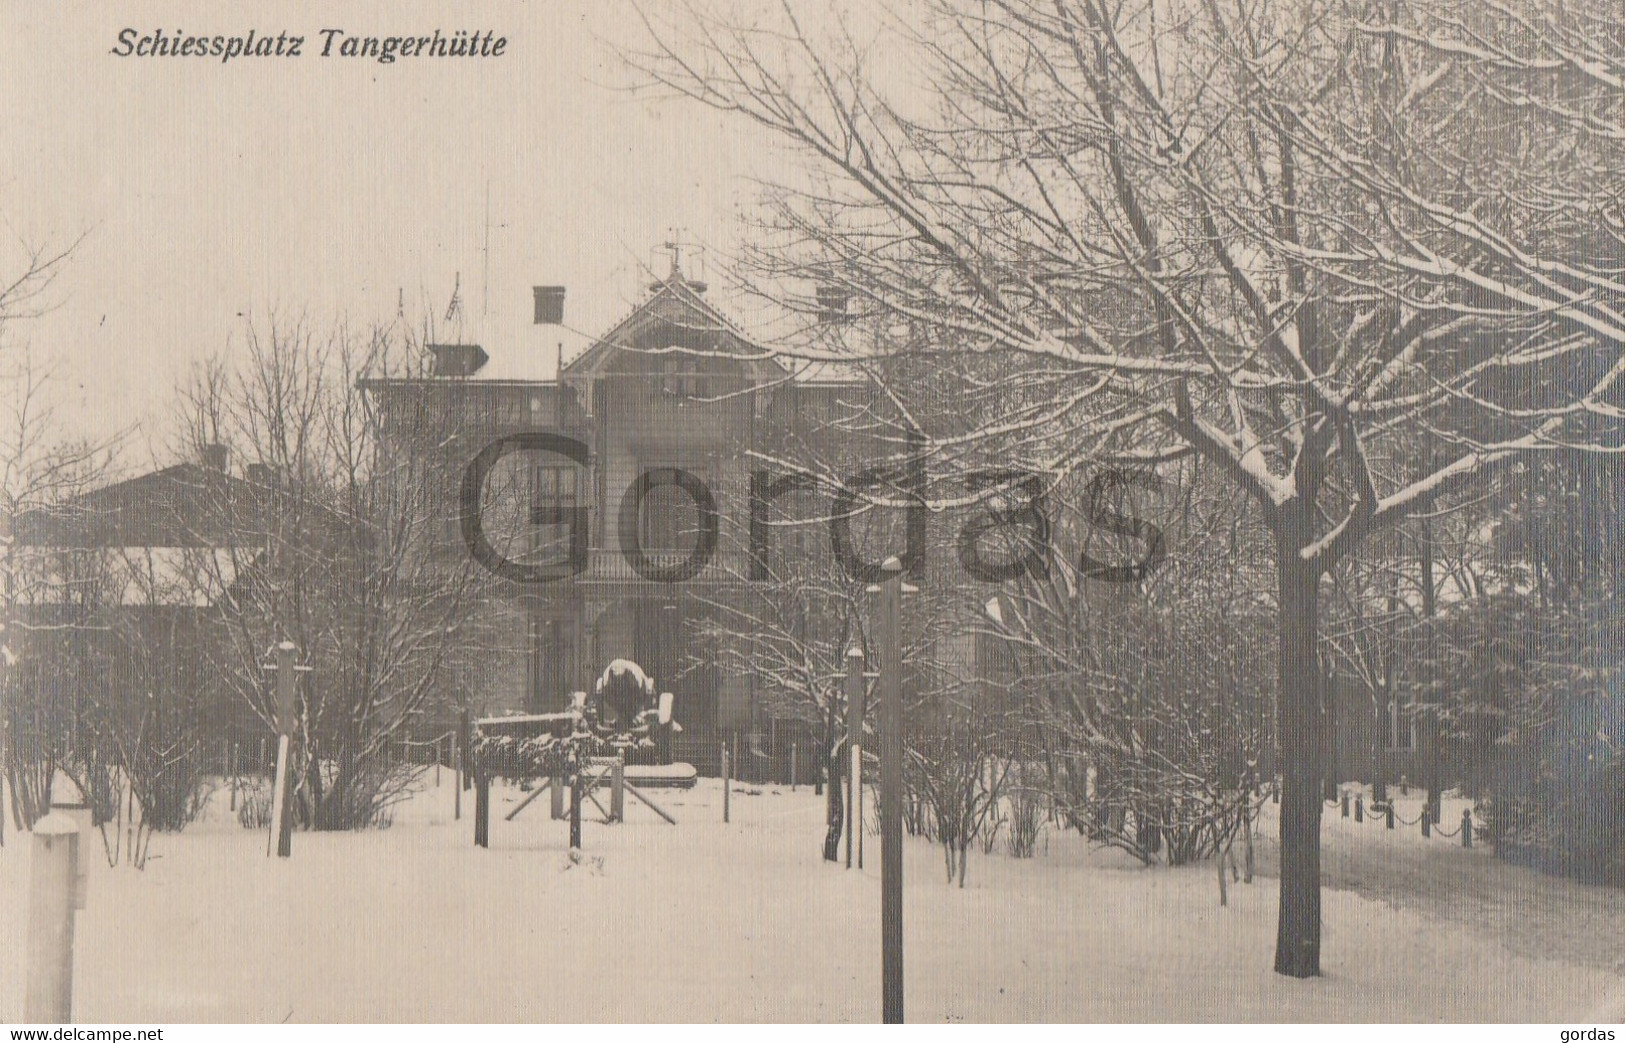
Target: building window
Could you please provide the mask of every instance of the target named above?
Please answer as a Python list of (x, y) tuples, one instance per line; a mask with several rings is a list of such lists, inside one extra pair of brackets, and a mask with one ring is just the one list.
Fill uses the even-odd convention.
[[(639, 545), (645, 553), (665, 553), (687, 555), (694, 551), (699, 541), (700, 517), (698, 507), (688, 493), (674, 484), (663, 483), (650, 486), (639, 502)], [(680, 468), (696, 476), (712, 491), (713, 498), (718, 494), (714, 466), (663, 462), (642, 465), (643, 472)]]
[(531, 509), (531, 550), (538, 551), (569, 539), (569, 524), (579, 503), (579, 469), (573, 466), (555, 465), (537, 466), (532, 472)]
[(681, 353), (671, 353), (658, 356), (658, 369), (661, 389), (664, 394), (677, 397), (703, 397), (709, 394), (708, 382), (700, 370), (701, 359), (695, 356)]

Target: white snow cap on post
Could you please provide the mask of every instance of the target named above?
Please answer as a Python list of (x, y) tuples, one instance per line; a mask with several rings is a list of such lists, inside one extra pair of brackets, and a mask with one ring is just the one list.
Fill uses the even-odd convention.
[(76, 834), (80, 831), (78, 823), (70, 816), (64, 813), (53, 811), (35, 822), (31, 831), (34, 835), (43, 835), (52, 836)]

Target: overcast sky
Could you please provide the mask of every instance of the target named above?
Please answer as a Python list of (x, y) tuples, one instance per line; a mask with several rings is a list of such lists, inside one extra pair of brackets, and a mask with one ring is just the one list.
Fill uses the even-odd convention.
[[(39, 244), (86, 236), (53, 290), (57, 308), (8, 334), (57, 364), (74, 421), (101, 430), (154, 419), (170, 387), (194, 359), (228, 344), (248, 313), (308, 311), (313, 318), (387, 319), (404, 289), (409, 314), (444, 313), (460, 271), (467, 339), (483, 343), (504, 369), (550, 372), (556, 338), (530, 326), (532, 283), (566, 283), (568, 325), (597, 333), (632, 306), (649, 266), (669, 263), (654, 248), (674, 227), (723, 251), (756, 191), (739, 174), (767, 153), (747, 128), (691, 106), (628, 96), (611, 45), (640, 31), (630, 6), (582, 1), (523, 4), (6, 4), (0, 8), (0, 129), (0, 208), (10, 269), (18, 241)], [(508, 40), (503, 57), (482, 60), (317, 58), (324, 27), (366, 36), (491, 30)], [(304, 34), (303, 58), (119, 57), (111, 53), (123, 29), (191, 35)]]

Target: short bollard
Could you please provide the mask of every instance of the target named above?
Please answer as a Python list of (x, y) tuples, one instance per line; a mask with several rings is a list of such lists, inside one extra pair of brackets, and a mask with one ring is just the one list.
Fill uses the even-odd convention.
[(1363, 795), (1356, 794), (1354, 800), (1353, 816), (1356, 823), (1360, 823), (1364, 821), (1364, 814)]
[(1389, 831), (1395, 829), (1395, 811), (1392, 802), (1385, 804), (1385, 813), (1386, 827)]
[(72, 1020), (73, 962), (75, 910), (83, 907), (85, 882), (79, 875), (79, 827), (67, 814), (53, 813), (35, 822), (29, 899), (28, 960), (23, 1019), (36, 1022), (66, 1023)]
[(1341, 795), (1341, 817), (1346, 818), (1350, 817), (1351, 804), (1349, 791), (1344, 790)]
[(617, 763), (612, 767), (611, 784), (611, 797), (610, 818), (617, 823), (624, 822), (624, 805), (625, 751), (617, 751)]
[(1428, 806), (1424, 804), (1420, 817), (1421, 834), (1424, 838), (1431, 837), (1430, 810)]
[(730, 819), (731, 766), (728, 747), (725, 742), (721, 747), (721, 770), (723, 790), (723, 823), (729, 823)]
[(1400, 779), (1400, 791), (1402, 796), (1408, 796), (1409, 790), (1408, 778), (1405, 774), (1401, 774)]
[(1464, 809), (1462, 813), (1461, 831), (1462, 845), (1465, 848), (1472, 848), (1472, 822), (1470, 810)]

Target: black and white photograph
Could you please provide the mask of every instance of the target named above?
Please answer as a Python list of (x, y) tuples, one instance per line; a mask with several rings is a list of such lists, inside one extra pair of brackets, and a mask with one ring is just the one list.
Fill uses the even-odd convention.
[(379, 1039), (410, 1026), (700, 1025), (1095, 1025), (1112, 1038), (1173, 1038), (1243, 1026), (1396, 1026), (1568, 1043), (1615, 1040), (1625, 1020), (1625, 9), (1618, 0), (668, 0), (4, 3), (0, 22), (0, 1021), (11, 1040), (165, 1041), (302, 1032)]

